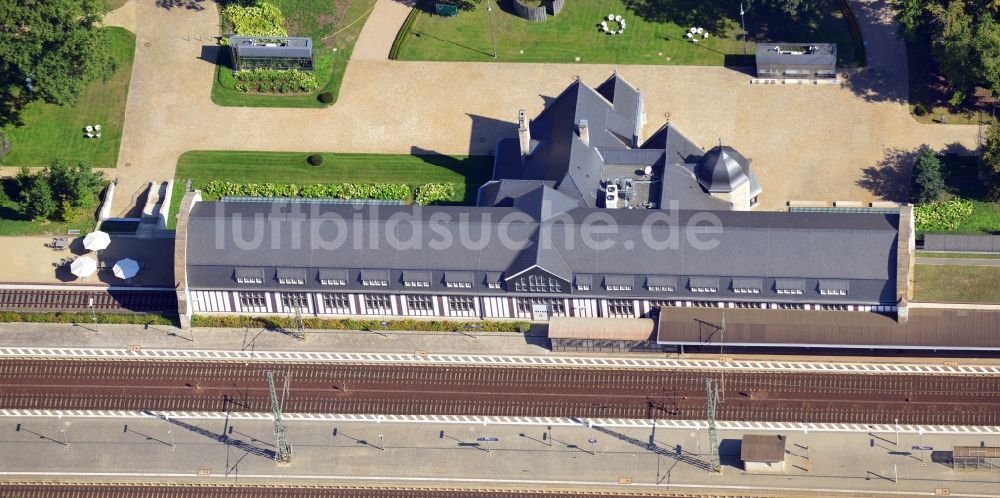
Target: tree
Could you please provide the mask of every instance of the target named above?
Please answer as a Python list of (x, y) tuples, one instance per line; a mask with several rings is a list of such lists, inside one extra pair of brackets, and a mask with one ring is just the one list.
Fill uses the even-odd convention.
[(986, 170), (992, 174), (988, 183), (989, 194), (992, 199), (1000, 199), (1000, 123), (995, 122), (988, 127), (983, 147), (982, 156), (983, 164)]
[[(929, 5), (929, 10), (934, 20), (936, 34), (931, 41), (932, 53), (941, 71), (954, 89), (957, 95), (965, 96), (979, 81), (973, 39), (972, 17), (966, 12), (963, 0), (951, 0), (946, 7), (936, 4)], [(961, 103), (962, 98), (956, 98), (957, 102), (953, 105)]]
[(45, 176), (37, 174), (32, 176), (25, 167), (17, 176), (20, 192), (19, 206), (23, 215), (31, 219), (46, 219), (56, 212), (57, 204), (53, 198), (50, 186)]
[(3, 157), (10, 152), (11, 148), (11, 142), (7, 137), (5, 132), (0, 128), (0, 163), (2, 165)]
[(57, 159), (43, 172), (51, 189), (54, 200), (60, 205), (67, 204), (73, 207), (91, 207), (103, 183), (103, 175), (99, 172), (94, 172), (89, 164), (81, 161), (72, 166), (64, 160)]
[(435, 0), (441, 4), (453, 5), (457, 7), (461, 10), (468, 11), (473, 10), (482, 0)]
[[(110, 52), (110, 40), (96, 26), (105, 12), (103, 0), (0, 0), (0, 82), (8, 95), (20, 95), (22, 103), (38, 98), (50, 103), (63, 105), (76, 103), (82, 91), (92, 80), (109, 78), (116, 68)], [(34, 93), (26, 96), (26, 77), (32, 78)]]
[(917, 158), (914, 168), (914, 180), (915, 186), (913, 194), (913, 201), (917, 204), (923, 204), (935, 202), (944, 191), (945, 185), (941, 171), (941, 163), (940, 159), (936, 153), (925, 146), (921, 151)]

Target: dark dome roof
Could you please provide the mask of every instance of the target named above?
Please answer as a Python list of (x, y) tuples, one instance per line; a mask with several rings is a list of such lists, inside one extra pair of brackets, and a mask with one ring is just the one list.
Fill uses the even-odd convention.
[(748, 173), (749, 169), (749, 163), (747, 159), (730, 146), (717, 146), (709, 151), (701, 158), (696, 166), (695, 171), (699, 184), (710, 192), (731, 192), (745, 182), (749, 181)]

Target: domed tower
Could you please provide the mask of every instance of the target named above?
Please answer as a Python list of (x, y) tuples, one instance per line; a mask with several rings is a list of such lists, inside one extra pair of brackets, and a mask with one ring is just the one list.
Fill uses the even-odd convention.
[(720, 145), (711, 149), (700, 159), (695, 168), (695, 174), (700, 185), (712, 196), (732, 204), (734, 210), (749, 210), (756, 202), (760, 189), (750, 173), (749, 161), (741, 154), (730, 146), (723, 146), (720, 141)]

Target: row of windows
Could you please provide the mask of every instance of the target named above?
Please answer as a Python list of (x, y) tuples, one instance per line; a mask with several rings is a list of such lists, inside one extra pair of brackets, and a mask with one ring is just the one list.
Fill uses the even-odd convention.
[(673, 292), (675, 291), (675, 287), (673, 286), (648, 286), (648, 290), (654, 292)]
[(540, 275), (527, 275), (529, 276), (519, 278), (515, 283), (515, 291), (522, 292), (544, 292), (555, 293), (562, 292), (561, 286), (558, 280), (552, 277), (548, 277)]
[(846, 289), (821, 289), (820, 292), (821, 295), (833, 295), (846, 296), (848, 292)]
[(612, 300), (608, 300), (608, 314), (614, 316), (635, 316), (635, 302), (632, 300), (622, 300), (614, 299)]
[[(515, 291), (522, 292), (535, 292), (558, 293), (563, 291), (557, 278), (532, 275), (520, 279), (515, 282)], [(849, 292), (845, 289), (820, 289), (819, 294), (830, 296), (846, 296)], [(253, 276), (241, 276), (236, 278), (238, 283), (262, 284), (263, 278)], [(605, 285), (607, 291), (633, 291), (632, 285), (625, 284)], [(279, 283), (289, 285), (304, 285), (306, 280), (299, 278), (278, 278)], [(671, 285), (658, 286), (654, 285), (646, 288), (652, 292), (675, 292), (676, 288)], [(324, 279), (319, 281), (322, 285), (345, 286), (348, 282), (343, 279)], [(761, 294), (761, 288), (734, 288), (733, 292), (737, 294)], [(390, 282), (383, 280), (363, 280), (362, 285), (367, 286), (387, 287)], [(718, 287), (690, 287), (691, 292), (700, 293), (718, 293)], [(776, 294), (787, 295), (801, 295), (805, 292), (801, 289), (776, 289)], [(469, 282), (447, 282), (446, 287), (451, 288), (460, 288), (471, 289), (473, 285)], [(430, 281), (405, 281), (404, 286), (409, 287), (430, 287)], [(577, 284), (576, 289), (582, 291), (591, 291), (591, 284)], [(488, 289), (501, 289), (501, 282), (488, 282)]]
[(516, 298), (516, 304), (517, 308), (520, 313), (532, 313), (534, 305), (544, 305), (548, 307), (550, 313), (556, 315), (566, 315), (565, 301), (560, 299), (540, 298)]

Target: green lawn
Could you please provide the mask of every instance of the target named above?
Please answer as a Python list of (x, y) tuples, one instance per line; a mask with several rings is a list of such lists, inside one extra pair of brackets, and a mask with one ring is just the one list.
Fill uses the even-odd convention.
[[(113, 53), (119, 65), (118, 71), (106, 82), (95, 82), (86, 88), (77, 105), (64, 107), (40, 102), (29, 104), (21, 114), (22, 125), (5, 127), (12, 144), (12, 151), (3, 160), (3, 164), (10, 166), (45, 166), (57, 158), (88, 161), (96, 167), (116, 167), (122, 132), (127, 94), (134, 55), (135, 35), (123, 28), (109, 27), (103, 29), (109, 36)], [(99, 124), (103, 127), (101, 139), (89, 139), (84, 136), (83, 126)]]
[[(570, 0), (559, 15), (537, 23), (529, 22), (511, 13), (507, 2), (501, 1), (492, 13), (498, 60), (508, 62), (571, 62), (594, 63), (715, 65), (752, 66), (753, 58), (744, 56), (744, 45), (737, 37), (741, 32), (738, 2), (715, 0), (648, 0), (627, 2), (623, 0)], [(407, 60), (490, 61), (493, 53), (489, 26), (490, 18), (484, 1), (476, 10), (448, 18), (421, 13), (400, 48), (397, 58)], [(842, 65), (851, 66), (857, 62), (849, 25), (834, 0), (818, 0), (818, 7), (811, 12), (792, 18), (758, 2), (747, 11), (746, 20), (749, 39), (785, 41), (837, 42)], [(624, 34), (611, 36), (599, 31), (596, 25), (610, 13), (623, 16), (627, 24)], [(711, 37), (696, 44), (687, 41), (684, 35), (689, 27), (703, 27), (710, 31)], [(625, 7), (626, 3), (641, 5), (633, 10)], [(749, 42), (747, 50), (752, 54), (755, 46)]]
[[(228, 48), (222, 48), (224, 54), (217, 69), (212, 91), (212, 101), (221, 106), (248, 107), (320, 108), (329, 105), (319, 102), (317, 95), (324, 92), (333, 93), (335, 102), (355, 42), (376, 0), (335, 0), (323, 2), (312, 0), (267, 0), (280, 9), (285, 18), (285, 27), (290, 36), (310, 36), (314, 41), (314, 71), (321, 88), (313, 93), (287, 94), (260, 94), (240, 92), (234, 89), (235, 79), (229, 66)], [(223, 26), (223, 33), (230, 28)]]
[(128, 0), (103, 0), (105, 7), (109, 12), (117, 9), (124, 5)]
[(972, 253), (950, 252), (939, 252), (917, 251), (915, 256), (926, 258), (939, 258), (962, 259), (1000, 259), (1000, 254), (986, 253)]
[[(450, 182), (456, 185), (455, 203), (474, 204), (478, 187), (488, 181), (492, 172), (492, 156), (403, 155), (323, 153), (325, 163), (317, 168), (305, 162), (309, 153), (289, 152), (199, 151), (189, 151), (179, 158), (175, 176), (175, 186), (172, 207), (179, 206), (185, 180), (190, 179), (195, 189), (212, 180), (252, 183), (337, 183), (346, 182), (369, 183), (395, 183), (416, 186), (427, 183)], [(173, 221), (173, 212), (169, 219)]]
[(978, 178), (978, 159), (974, 157), (947, 154), (942, 157), (942, 171), (947, 191), (945, 198), (957, 196), (972, 201), (973, 213), (958, 227), (951, 233), (982, 234), (1000, 234), (1000, 204), (987, 199), (988, 192), (985, 183)]
[(1000, 280), (1000, 267), (968, 266), (918, 265), (915, 268), (915, 300), (923, 302), (984, 303), (1000, 303), (1000, 288), (997, 284)]
[(96, 207), (94, 212), (81, 212), (78, 217), (70, 222), (37, 221), (26, 219), (20, 214), (17, 204), (14, 200), (18, 194), (14, 178), (2, 178), (0, 182), (0, 236), (15, 236), (49, 234), (58, 234), (65, 235), (68, 229), (79, 229), (84, 233), (91, 231), (96, 225)]

